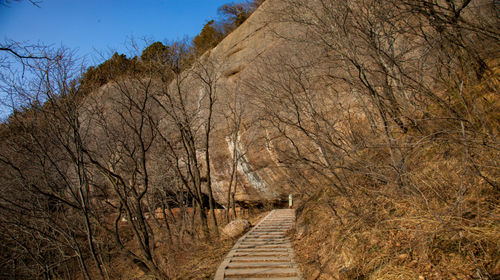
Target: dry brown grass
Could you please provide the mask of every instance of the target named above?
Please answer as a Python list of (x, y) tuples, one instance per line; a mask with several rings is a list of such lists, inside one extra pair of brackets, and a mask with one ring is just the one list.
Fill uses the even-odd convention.
[[(304, 203), (299, 212), (299, 221), (295, 245), (298, 259), (307, 279), (499, 279), (500, 273), (500, 194), (484, 181), (468, 173), (462, 161), (450, 155), (444, 160), (437, 151), (422, 149), (413, 160), (408, 173), (408, 180), (412, 182), (421, 182), (409, 191), (393, 185), (381, 185), (376, 188), (369, 186), (355, 190), (352, 194), (353, 202), (341, 196), (335, 196), (329, 191), (322, 191), (319, 196)], [(362, 179), (358, 183), (363, 186)]]
[(212, 279), (218, 266), (222, 261), (224, 257), (233, 245), (233, 240), (224, 240), (215, 242), (207, 243), (194, 244), (176, 252), (173, 256), (172, 264), (169, 267), (169, 272), (173, 279)]
[[(390, 179), (385, 181), (373, 179), (358, 172), (352, 172), (344, 183), (349, 195), (337, 192), (332, 188), (318, 187), (314, 195), (305, 198), (298, 211), (299, 217), (296, 234), (295, 249), (306, 279), (500, 279), (500, 193), (498, 187), (500, 175), (500, 157), (498, 137), (499, 127), (499, 67), (492, 67), (491, 76), (463, 90), (467, 106), (459, 103), (451, 104), (458, 110), (467, 109), (467, 124), (445, 118), (431, 118), (421, 121), (418, 128), (394, 137), (405, 163), (401, 182), (397, 185), (394, 172), (387, 168), (389, 155), (388, 148), (366, 148), (356, 154), (360, 170), (373, 170), (379, 178)], [(363, 134), (363, 127), (357, 127), (362, 137), (369, 143), (384, 143), (378, 135)], [(435, 116), (444, 116), (445, 112), (431, 106), (427, 109)]]
[[(168, 266), (169, 275), (174, 279), (211, 279), (213, 278), (218, 267), (226, 255), (234, 244), (235, 240), (233, 239), (218, 239), (208, 242), (200, 242), (197, 244), (187, 244), (184, 249), (179, 250), (173, 254), (172, 259)], [(254, 225), (269, 213), (268, 212), (252, 211), (252, 214), (247, 218), (253, 226)], [(222, 230), (223, 225), (219, 226)]]
[[(330, 208), (324, 204), (308, 203), (300, 215), (299, 224), (295, 246), (298, 260), (301, 264), (306, 279), (495, 279), (499, 278), (500, 248), (498, 244), (500, 232), (498, 207), (494, 210), (497, 220), (485, 221), (478, 223), (464, 221), (452, 216), (436, 218), (428, 214), (425, 209), (421, 209), (409, 200), (403, 199), (399, 201), (390, 203), (391, 207), (384, 207), (382, 203), (373, 214), (378, 221), (373, 224), (365, 218), (354, 217), (343, 211), (339, 214), (344, 217), (342, 225), (335, 217)], [(337, 205), (343, 202), (337, 201)]]
[[(212, 279), (218, 266), (234, 244), (235, 240), (231, 239), (219, 239), (214, 237), (210, 240), (206, 241), (198, 239), (187, 241), (181, 246), (172, 245), (167, 242), (168, 238), (164, 229), (155, 228), (156, 244), (155, 251), (160, 269), (171, 279)], [(143, 271), (131, 260), (122, 255), (117, 251), (112, 254), (112, 259), (108, 269), (110, 279), (143, 280), (155, 279)], [(269, 213), (267, 211), (263, 212), (257, 209), (250, 212), (248, 219), (253, 226)], [(132, 240), (126, 243), (127, 248), (137, 251), (137, 245)], [(220, 220), (220, 231), (224, 227), (224, 223)], [(97, 276), (97, 271), (94, 272)]]

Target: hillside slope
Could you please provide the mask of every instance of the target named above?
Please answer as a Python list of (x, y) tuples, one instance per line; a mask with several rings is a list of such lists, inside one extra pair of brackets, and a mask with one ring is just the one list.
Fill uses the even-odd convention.
[[(218, 241), (220, 227), (234, 218), (228, 206), (269, 206), (293, 195), (298, 218), (295, 251), (307, 279), (497, 279), (500, 275), (500, 134), (500, 41), (498, 1), (488, 0), (435, 1), (427, 0), (267, 0), (240, 26), (215, 47), (197, 59), (177, 45), (160, 48), (169, 60), (144, 60), (115, 55), (106, 66), (115, 72), (105, 85), (90, 93), (73, 79), (77, 66), (62, 53), (56, 61), (41, 61), (30, 84), (14, 84), (10, 90), (29, 101), (27, 109), (15, 113), (0, 129), (0, 178), (3, 192), (0, 201), (1, 268), (14, 277), (35, 278), (97, 278), (108, 279), (124, 277), (119, 264), (127, 264), (142, 278), (166, 278), (181, 274), (175, 256), (188, 248), (210, 248), (199, 243)], [(217, 253), (222, 255), (229, 242), (221, 242)], [(205, 276), (214, 267), (204, 267)], [(192, 267), (188, 259), (181, 267)]]
[[(493, 13), (499, 7), (495, 1), (459, 1), (453, 4), (443, 1), (351, 1), (347, 2), (290, 0), (286, 1), (267, 1), (255, 15), (207, 55), (206, 59), (212, 59), (225, 65), (220, 81), (225, 90), (221, 99), (239, 99), (246, 108), (240, 142), (250, 169), (277, 195), (289, 192), (300, 197), (299, 259), (303, 259), (305, 272), (312, 279), (493, 279), (500, 277), (500, 258), (497, 241), (500, 237), (499, 126), (499, 42), (498, 17)], [(246, 173), (246, 188), (266, 189)]]

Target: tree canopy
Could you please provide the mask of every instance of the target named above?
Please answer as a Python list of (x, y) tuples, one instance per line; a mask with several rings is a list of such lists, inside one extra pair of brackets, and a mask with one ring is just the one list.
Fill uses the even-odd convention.
[(144, 49), (141, 55), (141, 61), (145, 62), (149, 62), (153, 61), (161, 63), (165, 63), (169, 61), (171, 58), (170, 50), (169, 46), (165, 46), (162, 42), (157, 41), (150, 45)]
[(212, 21), (207, 22), (201, 31), (199, 35), (195, 36), (193, 40), (193, 44), (194, 52), (198, 55), (202, 54), (209, 49), (215, 47), (224, 37), (224, 33), (215, 27), (215, 20), (210, 20)]
[(103, 85), (112, 80), (114, 80), (121, 76), (122, 76), (137, 70), (137, 58), (128, 59), (126, 55), (115, 52), (112, 57), (101, 64), (97, 66), (90, 66), (85, 73), (81, 76), (81, 85), (83, 89), (88, 90), (92, 90)]

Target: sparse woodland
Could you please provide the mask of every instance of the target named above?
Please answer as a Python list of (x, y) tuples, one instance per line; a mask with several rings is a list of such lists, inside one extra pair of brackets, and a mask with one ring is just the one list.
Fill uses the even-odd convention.
[(285, 42), (282, 53), (263, 58), (252, 81), (248, 83), (250, 95), (254, 94), (256, 105), (263, 111), (264, 124), (274, 129), (273, 146), (279, 154), (282, 166), (287, 169), (303, 199), (299, 209), (299, 224), (296, 245), (307, 279), (497, 279), (500, 275), (500, 241), (499, 98), (499, 5), (491, 1), (365, 1), (288, 0), (272, 12), (279, 23), (290, 25), (290, 29), (275, 31)]
[[(218, 240), (220, 227), (232, 219), (230, 208), (236, 209), (235, 193), (238, 182), (237, 165), (244, 155), (239, 133), (251, 125), (267, 135), (258, 135), (273, 152), (276, 168), (285, 173), (297, 199), (298, 225), (295, 232), (295, 248), (305, 279), (498, 279), (500, 275), (500, 90), (499, 71), (500, 31), (499, 4), (492, 0), (363, 0), (341, 1), (319, 0), (268, 0), (222, 6), (223, 22), (208, 22), (192, 43), (153, 43), (132, 59), (117, 53), (99, 66), (83, 69), (69, 50), (35, 46), (35, 52), (15, 57), (23, 66), (23, 78), (2, 71), (0, 89), (11, 94), (15, 111), (0, 127), (0, 279), (149, 279), (192, 278), (180, 270), (177, 257), (185, 251), (202, 256), (210, 241)], [(205, 54), (247, 19), (260, 4), (271, 31), (281, 44), (271, 53), (263, 53), (247, 70), (250, 74), (238, 81), (233, 100), (223, 95), (229, 90), (220, 83), (225, 61)], [(213, 185), (217, 127), (224, 126), (230, 154), (224, 219), (216, 218)], [(216, 253), (223, 256), (227, 241), (219, 242)], [(18, 54), (23, 54), (16, 44), (2, 44)], [(0, 59), (0, 71), (10, 66)], [(259, 144), (248, 140), (247, 146)]]
[[(101, 65), (88, 68), (82, 73), (79, 63), (68, 49), (53, 49), (39, 45), (27, 47), (17, 43), (6, 42), (2, 45), (14, 61), (23, 66), (22, 77), (8, 74), (11, 60), (2, 57), (2, 89), (12, 96), (14, 112), (1, 127), (0, 177), (3, 191), (0, 199), (1, 247), (1, 277), (28, 279), (112, 279), (140, 276), (167, 279), (179, 273), (174, 257), (178, 251), (188, 249), (199, 242), (213, 240), (219, 236), (210, 182), (210, 145), (213, 107), (217, 97), (218, 62), (197, 57), (220, 41), (230, 31), (222, 29), (216, 31), (218, 36), (202, 36), (207, 32), (205, 27), (192, 43), (175, 42), (167, 45), (157, 42), (144, 49), (141, 55), (131, 58), (116, 53)], [(239, 24), (230, 19), (223, 21), (225, 27), (241, 24), (259, 4), (251, 2), (245, 5), (234, 3), (235, 15), (241, 14)], [(201, 88), (194, 93), (193, 83), (201, 83)]]

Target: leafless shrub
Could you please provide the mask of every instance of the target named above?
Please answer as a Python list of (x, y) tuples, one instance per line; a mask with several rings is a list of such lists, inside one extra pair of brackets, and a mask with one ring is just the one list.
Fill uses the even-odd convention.
[[(495, 265), (498, 261), (494, 239), (498, 237), (498, 227), (491, 227), (490, 216), (496, 216), (493, 205), (498, 202), (498, 160), (498, 123), (492, 121), (493, 111), (498, 109), (498, 30), (494, 27), (498, 20), (485, 7), (496, 3), (484, 1), (315, 1), (290, 0), (275, 10), (275, 34), (287, 42), (286, 46), (262, 58), (253, 78), (247, 82), (248, 91), (255, 93), (253, 100), (263, 113), (262, 117), (273, 134), (271, 143), (279, 156), (278, 161), (301, 186), (306, 203), (305, 212), (319, 206), (328, 213), (321, 221), (332, 219), (331, 226), (340, 228), (329, 236), (336, 242), (331, 253), (323, 253), (318, 269), (341, 278), (344, 271), (355, 271), (353, 277), (372, 275), (393, 275), (393, 269), (412, 263), (412, 268), (404, 272), (417, 277), (421, 273), (435, 278), (461, 274), (479, 274), (486, 278), (496, 274)], [(460, 269), (450, 269), (450, 261), (463, 263)], [(293, 33), (281, 26), (292, 25)], [(378, 260), (371, 263), (367, 254)], [(442, 254), (454, 254), (451, 259)]]

